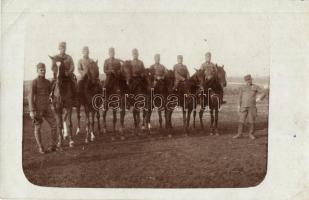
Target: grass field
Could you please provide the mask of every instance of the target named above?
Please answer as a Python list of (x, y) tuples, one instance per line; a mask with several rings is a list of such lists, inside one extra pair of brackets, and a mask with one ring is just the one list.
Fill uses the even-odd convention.
[[(123, 141), (118, 140), (114, 142), (109, 141), (107, 135), (97, 137), (95, 142), (85, 145), (83, 142), (85, 134), (83, 126), (81, 135), (75, 136), (76, 146), (72, 148), (65, 147), (63, 152), (56, 152), (43, 155), (38, 154), (33, 134), (33, 127), (27, 114), (24, 118), (23, 129), (23, 167), (25, 175), (31, 183), (42, 186), (69, 187), (121, 187), (130, 188), (135, 187), (150, 188), (154, 187), (163, 188), (228, 187), (245, 187), (254, 186), (260, 183), (266, 174), (267, 168), (267, 142), (268, 112), (268, 100), (258, 104), (258, 114), (256, 130), (257, 140), (248, 139), (246, 133), (244, 138), (236, 140), (231, 138), (237, 131), (237, 124), (238, 116), (236, 104), (237, 95), (231, 95), (224, 96), (228, 103), (223, 106), (219, 114), (219, 128), (220, 136), (209, 136), (209, 113), (204, 113), (204, 119), (205, 129), (201, 131), (197, 117), (197, 129), (190, 128), (191, 135), (186, 137), (182, 130), (182, 115), (179, 111), (173, 114), (173, 138), (165, 137), (166, 129), (158, 129), (157, 113), (153, 113), (152, 120), (153, 130), (151, 136), (131, 137), (129, 133), (133, 133), (132, 113), (127, 113), (125, 121), (127, 139)], [(49, 127), (44, 123), (42, 130), (43, 143), (47, 146), (49, 139)], [(111, 115), (108, 115), (108, 129), (111, 130)], [(74, 133), (75, 129), (76, 117), (74, 111)]]

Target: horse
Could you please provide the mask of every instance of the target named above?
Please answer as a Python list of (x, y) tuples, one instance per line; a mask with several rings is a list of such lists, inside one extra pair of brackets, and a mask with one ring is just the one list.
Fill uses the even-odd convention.
[(148, 94), (150, 86), (150, 83), (148, 78), (149, 74), (145, 73), (140, 77), (132, 77), (132, 68), (131, 61), (128, 60), (124, 62), (124, 68), (127, 69), (127, 80), (130, 94), (129, 97), (129, 107), (133, 107), (132, 110), (133, 117), (134, 123), (134, 128), (138, 130), (141, 121), (140, 118), (140, 111), (142, 111), (142, 125), (141, 130), (145, 130), (146, 119), (147, 117), (147, 113), (149, 109), (148, 103)]
[(190, 77), (190, 78), (183, 81), (180, 81), (177, 90), (176, 94), (178, 95), (178, 105), (182, 108), (183, 118), (183, 128), (186, 136), (189, 132), (189, 127), (192, 110), (193, 111), (196, 109), (197, 101), (198, 100), (196, 95), (198, 90), (201, 86), (197, 83), (197, 73)]
[(60, 148), (62, 145), (63, 139), (68, 138), (70, 147), (74, 147), (74, 142), (72, 138), (72, 118), (71, 120), (72, 112), (72, 107), (74, 99), (76, 95), (76, 86), (68, 67), (64, 64), (64, 60), (62, 58), (49, 56), (52, 61), (52, 66), (54, 77), (51, 94), (51, 98), (54, 110), (56, 115), (57, 125), (57, 130), (59, 138), (58, 147)]
[[(226, 85), (226, 73), (224, 69), (224, 66), (221, 67), (216, 65), (217, 71), (217, 75), (212, 77), (208, 80), (207, 81), (204, 77), (203, 86), (203, 91), (206, 92), (206, 95), (202, 95), (204, 100), (205, 101), (202, 102), (207, 104), (209, 108), (211, 120), (210, 125), (210, 135), (219, 135), (218, 128), (218, 121), (219, 111), (222, 103), (223, 95), (223, 89)], [(204, 128), (203, 119), (203, 115), (205, 108), (203, 104), (199, 113), (200, 123), (202, 129)]]
[[(155, 86), (153, 85), (154, 81), (154, 72), (148, 68), (147, 67), (145, 75), (146, 73), (145, 78), (147, 82), (147, 109), (146, 121), (148, 130), (150, 133), (151, 127), (150, 120), (152, 112), (154, 108), (157, 108), (157, 110), (159, 118), (159, 124), (160, 130), (162, 127), (162, 111), (164, 111), (165, 121), (165, 127), (168, 128), (169, 124), (166, 122), (168, 122), (166, 106), (166, 103), (169, 92), (169, 87), (171, 83), (170, 74), (174, 74), (172, 70), (167, 70), (167, 72), (164, 79), (157, 80), (157, 84)], [(174, 81), (173, 79), (172, 82)], [(143, 123), (144, 125), (144, 120)]]
[(78, 90), (78, 105), (76, 106), (77, 110), (78, 127), (76, 133), (78, 134), (80, 130), (80, 108), (83, 104), (86, 117), (86, 134), (85, 143), (89, 143), (89, 134), (90, 136), (90, 141), (94, 141), (95, 137), (94, 132), (94, 120), (96, 114), (98, 128), (98, 132), (101, 133), (100, 120), (100, 114), (98, 108), (101, 108), (100, 107), (103, 102), (102, 103), (98, 97), (97, 101), (93, 102), (95, 96), (99, 94), (102, 94), (102, 88), (101, 83), (99, 79), (99, 70), (97, 61), (91, 61), (89, 64), (87, 73), (81, 81), (80, 79)]
[(121, 109), (120, 110), (120, 125), (121, 125), (119, 129), (120, 135), (120, 139), (124, 141), (125, 138), (123, 134), (124, 130), (124, 120), (126, 108), (127, 107), (126, 102), (125, 96), (128, 90), (128, 81), (126, 75), (126, 71), (128, 70), (125, 65), (120, 72), (121, 73), (110, 73), (106, 75), (110, 77), (108, 77), (110, 81), (109, 81), (108, 85), (104, 85), (103, 91), (104, 90), (103, 94), (105, 94), (105, 98), (103, 108), (103, 133), (106, 134), (107, 132), (106, 117), (107, 111), (111, 108), (112, 108), (113, 116), (113, 126), (111, 139), (113, 142), (116, 138), (116, 134), (115, 136), (116, 131), (117, 115), (117, 110)]

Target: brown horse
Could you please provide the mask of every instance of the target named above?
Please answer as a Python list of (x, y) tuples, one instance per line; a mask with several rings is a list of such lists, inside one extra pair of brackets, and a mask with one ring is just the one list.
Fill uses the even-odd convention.
[(58, 147), (62, 146), (63, 139), (68, 138), (70, 147), (74, 147), (74, 142), (72, 138), (72, 120), (71, 118), (73, 101), (76, 95), (75, 83), (73, 80), (69, 70), (64, 63), (63, 59), (59, 57), (53, 57), (49, 56), (52, 61), (52, 67), (54, 75), (54, 78), (52, 86), (51, 98), (56, 115), (57, 125), (57, 130), (59, 137)]
[(124, 132), (124, 120), (126, 108), (126, 101), (125, 96), (128, 91), (128, 78), (126, 75), (126, 71), (128, 70), (126, 64), (124, 64), (120, 73), (111, 73), (107, 74), (107, 75), (109, 79), (108, 85), (104, 85), (103, 91), (104, 90), (103, 94), (105, 94), (103, 108), (103, 133), (105, 134), (107, 133), (106, 116), (108, 110), (112, 108), (113, 116), (113, 127), (112, 132), (111, 139), (113, 142), (116, 138), (117, 111), (119, 110), (120, 112), (120, 125), (119, 131), (120, 135), (120, 139), (123, 140), (125, 139), (123, 132)]
[[(92, 61), (89, 64), (87, 73), (84, 78), (80, 81), (78, 94), (79, 103), (77, 107), (77, 113), (78, 125), (77, 132), (80, 128), (80, 108), (83, 104), (86, 117), (86, 135), (85, 142), (88, 143), (89, 141), (89, 135), (90, 137), (90, 141), (94, 141), (95, 137), (94, 132), (95, 114), (97, 118), (98, 132), (99, 130), (99, 134), (101, 130), (100, 125), (100, 112), (96, 109), (100, 107), (103, 102), (99, 101), (102, 99), (95, 99), (96, 94), (97, 95), (102, 94), (102, 88), (101, 83), (99, 79), (99, 70), (97, 62)], [(96, 100), (98, 101), (93, 101)]]
[(224, 69), (224, 66), (221, 67), (216, 65), (217, 71), (217, 75), (212, 77), (211, 79), (207, 80), (204, 77), (203, 86), (203, 92), (207, 95), (202, 95), (203, 99), (203, 104), (205, 105), (201, 105), (201, 109), (199, 113), (200, 123), (202, 129), (204, 128), (203, 119), (203, 114), (205, 110), (205, 108), (209, 108), (211, 120), (210, 125), (210, 135), (219, 135), (218, 128), (218, 120), (219, 112), (223, 99), (223, 87), (225, 87), (227, 83), (226, 82), (226, 73)]

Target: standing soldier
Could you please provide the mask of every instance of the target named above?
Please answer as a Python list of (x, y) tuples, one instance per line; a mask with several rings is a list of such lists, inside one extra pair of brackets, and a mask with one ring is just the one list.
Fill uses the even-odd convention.
[(45, 151), (41, 141), (41, 134), (40, 129), (44, 119), (47, 121), (51, 129), (51, 146), (49, 147), (49, 151), (56, 151), (57, 129), (57, 125), (56, 120), (54, 114), (51, 109), (50, 104), (49, 96), (51, 91), (51, 85), (50, 81), (45, 78), (46, 68), (44, 63), (37, 64), (37, 69), (38, 77), (32, 81), (30, 89), (29, 98), (29, 104), (30, 116), (33, 121), (34, 127), (34, 133), (37, 144), (39, 149), (39, 153), (45, 153)]
[(155, 64), (151, 65), (150, 67), (150, 71), (154, 76), (154, 82), (153, 87), (155, 88), (158, 81), (166, 79), (165, 78), (166, 73), (167, 75), (167, 70), (164, 65), (160, 64), (160, 54), (155, 54), (154, 58)]
[(178, 86), (180, 81), (184, 81), (190, 78), (190, 75), (186, 65), (183, 65), (183, 57), (182, 55), (178, 55), (177, 58), (177, 64), (175, 64), (173, 69), (175, 74), (175, 81), (174, 88), (172, 89), (177, 90), (178, 88)]
[(106, 75), (106, 79), (104, 85), (105, 88), (109, 86), (110, 78), (110, 77), (112, 74), (119, 75), (120, 73), (121, 68), (121, 64), (120, 60), (115, 58), (115, 51), (113, 47), (112, 47), (108, 49), (109, 57), (109, 58), (104, 61), (104, 63), (103, 70)]
[[(251, 139), (255, 139), (254, 133), (255, 127), (255, 121), (257, 114), (256, 102), (258, 102), (262, 100), (266, 95), (265, 91), (261, 91), (263, 90), (258, 86), (252, 83), (252, 79), (250, 74), (249, 74), (244, 77), (246, 84), (246, 85), (240, 88), (239, 97), (239, 104), (238, 108), (240, 115), (239, 122), (238, 131), (237, 135), (233, 136), (234, 139), (240, 138), (242, 135), (243, 130), (246, 119), (248, 119), (249, 125), (249, 138)], [(261, 93), (261, 96), (257, 98), (257, 93)]]
[[(70, 55), (66, 54), (66, 42), (60, 42), (58, 48), (59, 52), (60, 53), (53, 57), (59, 57), (63, 59), (64, 61), (65, 68), (69, 70), (71, 74), (70, 76), (75, 83), (74, 68), (74, 63), (72, 57)], [(56, 71), (56, 70), (58, 70), (53, 68), (57, 65), (53, 65), (52, 70), (54, 73), (54, 78), (56, 78)]]

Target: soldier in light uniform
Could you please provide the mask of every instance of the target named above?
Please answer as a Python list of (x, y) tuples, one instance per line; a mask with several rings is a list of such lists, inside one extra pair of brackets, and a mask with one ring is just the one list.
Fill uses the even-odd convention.
[[(66, 69), (70, 69), (69, 70), (71, 74), (70, 76), (75, 83), (74, 68), (74, 63), (72, 57), (70, 55), (66, 54), (66, 42), (60, 42), (58, 47), (59, 53), (53, 57), (59, 57), (63, 59), (64, 59), (64, 64)], [(56, 65), (54, 65), (52, 66), (52, 70), (54, 73), (54, 80), (56, 77), (56, 75), (54, 67), (56, 67)]]
[(112, 74), (119, 75), (121, 70), (121, 62), (120, 60), (115, 58), (115, 49), (112, 47), (108, 49), (109, 54), (109, 58), (104, 61), (104, 65), (103, 70), (106, 75), (106, 79), (104, 85), (104, 87), (107, 87), (109, 85), (110, 79), (110, 75)]
[[(253, 139), (257, 138), (254, 136), (255, 126), (255, 120), (257, 115), (257, 111), (256, 102), (258, 102), (264, 99), (266, 95), (265, 91), (264, 91), (258, 86), (252, 83), (252, 79), (250, 74), (249, 74), (244, 77), (246, 84), (246, 85), (240, 88), (239, 97), (239, 105), (238, 107), (240, 116), (239, 121), (238, 131), (237, 135), (233, 136), (234, 139), (240, 138), (242, 136), (244, 125), (245, 124), (247, 118), (249, 125), (249, 138)], [(258, 93), (261, 93), (261, 96), (257, 98)]]
[(154, 58), (155, 64), (154, 64), (150, 66), (150, 72), (154, 75), (154, 79), (153, 88), (155, 88), (157, 84), (158, 81), (166, 79), (165, 78), (166, 73), (167, 75), (167, 70), (164, 65), (160, 64), (160, 54), (155, 54)]
[[(85, 77), (85, 76), (88, 72), (89, 64), (94, 61), (89, 57), (89, 49), (86, 45), (82, 50), (83, 57), (78, 61), (77, 68), (80, 76), (78, 82), (78, 91), (82, 91), (83, 88), (80, 87), (83, 85), (83, 81)], [(97, 78), (99, 78), (98, 76)]]
[(135, 47), (132, 51), (132, 55), (133, 59), (131, 60), (132, 70), (132, 77), (135, 78), (144, 78), (145, 70), (144, 63), (142, 61), (138, 59), (139, 54), (137, 49)]
[(41, 141), (41, 126), (43, 122), (43, 119), (47, 121), (51, 129), (51, 146), (49, 147), (49, 151), (56, 151), (57, 133), (57, 126), (56, 119), (52, 110), (50, 104), (49, 96), (51, 91), (51, 84), (49, 80), (45, 78), (46, 68), (44, 63), (37, 64), (37, 69), (38, 77), (32, 81), (29, 94), (29, 104), (30, 116), (33, 122), (34, 126), (34, 133), (37, 144), (39, 149), (39, 153), (45, 153), (45, 151)]
[(183, 65), (183, 57), (182, 55), (178, 55), (177, 58), (177, 64), (175, 64), (173, 68), (175, 75), (175, 81), (174, 88), (172, 89), (177, 90), (178, 88), (179, 82), (184, 81), (190, 78), (190, 75), (186, 65)]

